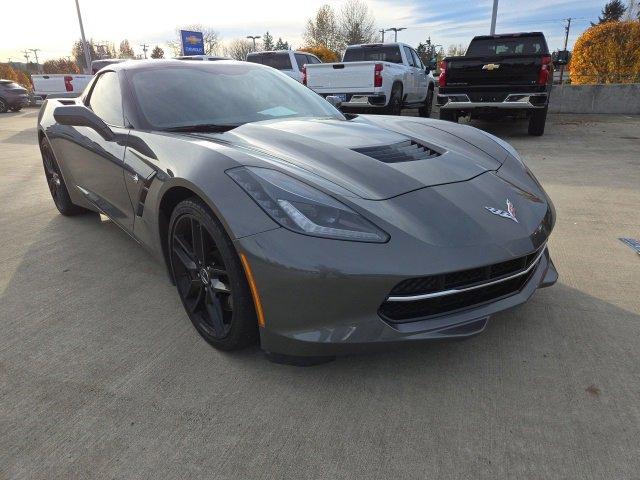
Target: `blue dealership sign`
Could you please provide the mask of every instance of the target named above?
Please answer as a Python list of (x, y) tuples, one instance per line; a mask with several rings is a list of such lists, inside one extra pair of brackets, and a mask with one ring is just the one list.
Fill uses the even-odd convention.
[(199, 32), (180, 30), (182, 46), (183, 55), (205, 55), (204, 46), (203, 33)]

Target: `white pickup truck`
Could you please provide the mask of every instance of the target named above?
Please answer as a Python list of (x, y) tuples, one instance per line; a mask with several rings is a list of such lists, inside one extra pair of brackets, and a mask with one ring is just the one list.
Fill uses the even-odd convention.
[(402, 108), (419, 108), (421, 116), (430, 117), (435, 85), (435, 81), (428, 66), (424, 65), (413, 48), (403, 43), (353, 45), (346, 48), (342, 63), (307, 64), (303, 72), (303, 83), (323, 97), (336, 96), (341, 102), (340, 108), (346, 111), (358, 109), (372, 110), (377, 109), (389, 114), (400, 115)]
[(40, 75), (31, 75), (31, 78), (35, 95), (40, 96), (44, 99), (48, 97), (72, 97), (79, 96), (93, 77), (92, 75), (74, 74), (44, 74)]

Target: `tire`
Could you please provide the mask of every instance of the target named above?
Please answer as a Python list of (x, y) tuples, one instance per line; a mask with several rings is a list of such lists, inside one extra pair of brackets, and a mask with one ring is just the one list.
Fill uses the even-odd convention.
[(457, 123), (458, 121), (458, 116), (456, 111), (452, 110), (446, 110), (440, 109), (439, 116), (440, 119)]
[(542, 136), (544, 133), (548, 108), (549, 107), (544, 107), (544, 109), (536, 110), (533, 111), (529, 119), (528, 130), (529, 135), (536, 136)]
[(0, 98), (0, 113), (6, 113), (8, 109), (8, 105), (4, 99)]
[(432, 112), (433, 100), (434, 90), (429, 87), (425, 101), (424, 106), (419, 108), (419, 113), (420, 117), (430, 118)]
[(14, 112), (18, 112), (23, 108), (20, 106), (16, 107), (12, 107), (11, 110)]
[(385, 114), (392, 115), (401, 115), (402, 107), (402, 86), (398, 84), (395, 84), (392, 89), (388, 105), (385, 108)]
[(170, 218), (167, 242), (171, 274), (186, 312), (197, 331), (205, 340), (217, 349), (228, 351), (241, 349), (256, 343), (258, 338), (258, 325), (252, 295), (240, 260), (231, 241), (218, 220), (204, 203), (196, 197), (192, 197), (179, 203), (174, 209)]
[(43, 161), (43, 166), (48, 186), (53, 200), (56, 207), (61, 214), (67, 216), (73, 216), (89, 212), (88, 210), (76, 205), (72, 202), (58, 164), (50, 145), (46, 138), (43, 138), (40, 143), (40, 148)]

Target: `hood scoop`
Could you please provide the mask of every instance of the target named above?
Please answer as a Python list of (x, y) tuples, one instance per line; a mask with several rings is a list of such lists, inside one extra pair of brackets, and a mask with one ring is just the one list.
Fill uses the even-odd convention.
[(395, 163), (406, 162), (429, 159), (439, 156), (441, 154), (425, 145), (416, 142), (412, 140), (405, 141), (388, 145), (356, 148), (351, 150), (385, 163)]

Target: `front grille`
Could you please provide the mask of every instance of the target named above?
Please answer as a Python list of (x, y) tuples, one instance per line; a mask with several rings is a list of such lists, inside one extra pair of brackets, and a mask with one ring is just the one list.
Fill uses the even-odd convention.
[(523, 288), (531, 274), (520, 276), (498, 283), (450, 295), (409, 302), (383, 302), (378, 313), (384, 318), (397, 323), (415, 320), (443, 314), (497, 300), (515, 294)]
[[(514, 275), (527, 270), (540, 256), (544, 246), (533, 253), (507, 261), (482, 267), (436, 275), (408, 279), (401, 282), (392, 289), (389, 297), (397, 297), (430, 294), (458, 289), (463, 291), (411, 301), (386, 300), (380, 307), (379, 314), (384, 318), (393, 322), (405, 322), (443, 314), (493, 301), (517, 293), (526, 283), (532, 272), (512, 278), (508, 278)], [(471, 287), (476, 287), (469, 290), (463, 290)], [(486, 282), (491, 284), (483, 286)], [(505, 279), (497, 283), (492, 283), (501, 280)]]
[(358, 148), (352, 149), (355, 151), (385, 163), (395, 163), (429, 159), (440, 155), (440, 153), (426, 146), (412, 140), (409, 140), (389, 145)]

